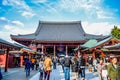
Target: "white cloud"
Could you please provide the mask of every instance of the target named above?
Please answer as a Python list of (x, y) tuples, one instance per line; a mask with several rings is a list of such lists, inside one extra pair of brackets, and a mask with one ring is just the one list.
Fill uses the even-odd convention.
[(4, 17), (0, 17), (0, 20), (8, 21), (9, 20)]
[(100, 0), (60, 0), (58, 4), (55, 5), (58, 6), (59, 10), (63, 10), (71, 12), (75, 14), (75, 13), (80, 12), (81, 14), (85, 13), (85, 16), (93, 18), (93, 17), (97, 17), (98, 19), (102, 19), (113, 18), (113, 14), (111, 14), (111, 12), (106, 9), (108, 8), (102, 7), (102, 2), (104, 1)]
[[(112, 29), (112, 27), (113, 29), (115, 24), (110, 24), (107, 22), (102, 22), (94, 23), (82, 22), (82, 25), (86, 33), (98, 35), (104, 34), (102, 35), (109, 35)], [(120, 27), (120, 25), (117, 26)]]
[(19, 27), (24, 27), (24, 24), (20, 21), (17, 20), (15, 21), (10, 20), (5, 17), (0, 17), (0, 22), (1, 24), (0, 25), (5, 26), (5, 25), (9, 25)]
[(5, 25), (4, 28), (8, 30), (12, 30), (14, 27), (9, 25)]
[(32, 17), (36, 14), (30, 12), (24, 11), (24, 13), (23, 11), (21, 15), (27, 18), (28, 17)]
[(36, 4), (43, 3), (47, 2), (47, 0), (31, 0), (33, 4), (34, 3)]
[[(34, 15), (33, 14), (35, 14), (32, 9), (25, 3), (25, 1), (22, 0), (3, 0), (3, 5), (8, 5), (8, 6), (11, 6), (15, 8), (18, 10), (18, 12), (20, 12), (22, 16), (28, 16), (26, 18), (28, 18), (28, 17), (33, 17)], [(25, 12), (28, 12), (27, 15), (22, 15), (25, 14)], [(31, 14), (31, 15), (28, 15), (28, 13)], [(32, 16), (31, 16), (32, 15)]]
[(18, 21), (12, 21), (12, 22), (14, 25), (24, 27), (24, 24), (22, 22)]
[[(0, 38), (5, 39), (3, 40), (11, 41), (10, 36), (10, 32), (6, 31), (8, 32), (4, 31), (0, 31)], [(5, 34), (5, 35), (4, 36), (4, 34)]]
[[(109, 11), (103, 12), (103, 10), (99, 10), (95, 13), (97, 13), (97, 17), (101, 19), (104, 19), (107, 18), (105, 19), (109, 18), (107, 19), (113, 18), (113, 14)], [(106, 17), (106, 15), (107, 15), (107, 16)]]
[[(18, 35), (19, 34), (29, 34), (35, 32), (32, 30), (35, 30), (31, 28), (29, 29), (22, 28), (10, 25), (5, 25), (4, 28), (4, 30), (0, 31), (0, 38), (7, 40), (7, 41), (11, 41), (10, 34)], [(5, 34), (5, 35), (4, 36), (4, 34)]]
[[(27, 29), (23, 28), (10, 25), (5, 25), (4, 27), (5, 31), (1, 31), (1, 33), (5, 33), (3, 32), (8, 31), (6, 33), (10, 35), (11, 34), (17, 35), (18, 34), (29, 34), (35, 32), (33, 30), (35, 29), (29, 28), (31, 29)], [(11, 36), (6, 36), (9, 37)], [(1, 38), (1, 34), (0, 36)]]
[(3, 5), (13, 6), (14, 7), (18, 9), (22, 9), (30, 11), (32, 9), (22, 0), (3, 0)]

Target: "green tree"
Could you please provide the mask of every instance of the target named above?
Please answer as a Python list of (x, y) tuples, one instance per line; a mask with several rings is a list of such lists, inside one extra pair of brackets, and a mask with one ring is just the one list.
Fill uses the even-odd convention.
[(118, 39), (120, 39), (120, 28), (119, 28), (116, 26), (115, 25), (111, 32), (112, 35)]

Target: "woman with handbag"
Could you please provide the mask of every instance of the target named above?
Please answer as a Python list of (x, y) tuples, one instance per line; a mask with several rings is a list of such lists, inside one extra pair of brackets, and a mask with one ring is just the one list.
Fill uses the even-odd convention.
[(99, 77), (99, 80), (107, 80), (108, 73), (107, 72), (107, 66), (104, 62), (103, 64), (103, 59), (100, 59), (100, 61), (98, 65), (97, 64), (97, 69)]

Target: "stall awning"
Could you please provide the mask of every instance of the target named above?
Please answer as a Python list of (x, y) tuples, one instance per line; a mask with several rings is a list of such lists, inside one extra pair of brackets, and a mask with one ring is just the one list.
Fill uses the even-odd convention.
[(27, 48), (23, 48), (19, 51), (30, 53), (35, 54), (35, 51), (32, 50)]
[(12, 54), (16, 53), (20, 53), (20, 54), (24, 52), (20, 51), (14, 50), (15, 51), (10, 51), (8, 52)]

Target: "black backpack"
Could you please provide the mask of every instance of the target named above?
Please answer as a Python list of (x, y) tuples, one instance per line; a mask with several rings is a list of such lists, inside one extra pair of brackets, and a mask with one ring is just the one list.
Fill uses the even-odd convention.
[(70, 67), (71, 61), (69, 58), (65, 58), (64, 62), (64, 66), (69, 67)]

